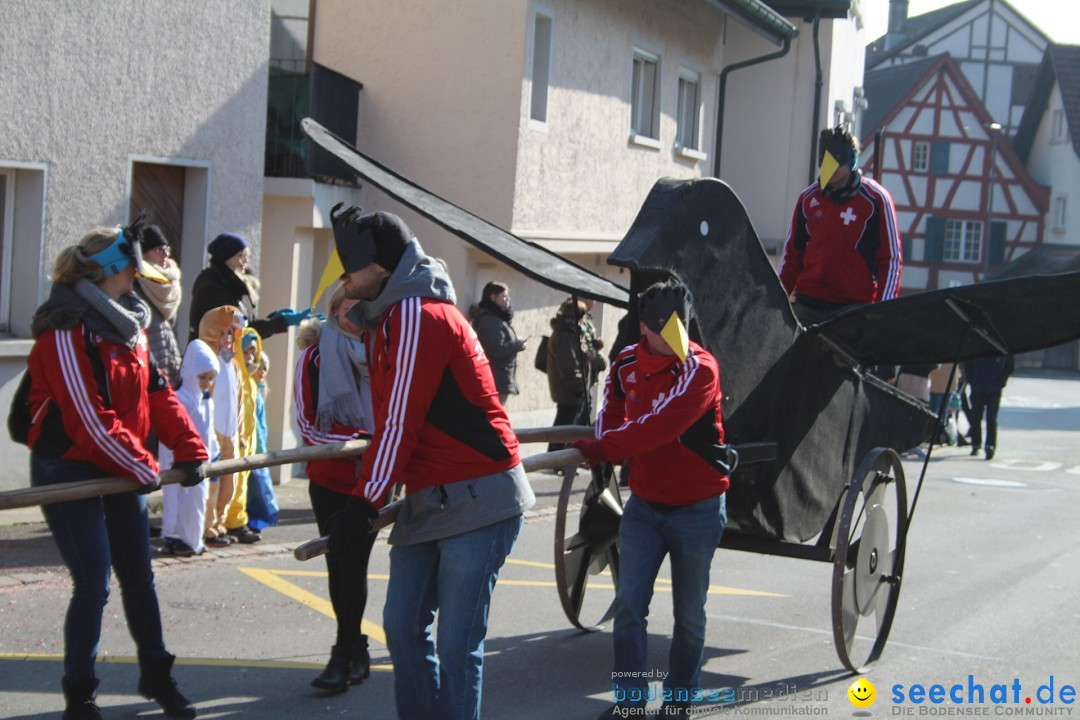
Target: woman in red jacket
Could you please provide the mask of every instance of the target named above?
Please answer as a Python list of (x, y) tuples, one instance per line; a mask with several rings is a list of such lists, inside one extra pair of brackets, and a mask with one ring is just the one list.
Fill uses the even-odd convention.
[[(373, 412), (364, 345), (360, 338), (362, 330), (347, 319), (346, 314), (358, 301), (345, 298), (340, 287), (331, 297), (327, 321), (307, 320), (297, 337), (297, 345), (302, 351), (297, 364), (294, 387), (297, 424), (306, 445), (338, 443), (370, 434)], [(361, 546), (344, 550), (331, 545), (326, 558), (330, 597), (337, 621), (337, 632), (329, 663), (321, 675), (311, 682), (314, 687), (334, 692), (342, 692), (367, 678), (370, 670), (368, 638), (359, 631), (367, 599), (367, 566), (376, 535), (366, 534)], [(339, 458), (308, 462), (309, 494), (320, 534), (329, 535), (331, 517), (344, 507), (357, 485), (358, 458)]]
[(100, 719), (95, 700), (98, 681), (95, 674), (103, 611), (109, 595), (110, 564), (120, 584), (125, 617), (137, 647), (140, 670), (139, 693), (158, 702), (170, 717), (195, 718), (196, 710), (178, 690), (170, 672), (175, 658), (164, 647), (159, 607), (151, 569), (146, 494), (159, 487), (157, 461), (142, 443), (152, 430), (175, 453), (175, 468), (186, 471), (185, 486), (199, 483), (198, 467), (208, 456), (198, 434), (149, 352), (145, 329), (150, 317), (149, 308), (133, 293), (138, 257), (138, 223), (130, 228), (96, 228), (78, 243), (59, 252), (50, 297), (36, 312), (31, 326), (35, 343), (29, 357), (31, 426), (28, 441), (31, 451), (31, 483), (35, 487), (107, 476), (130, 477), (138, 488), (130, 492), (42, 506), (43, 513), (74, 583), (66, 619), (63, 687), (66, 703), (64, 720)]

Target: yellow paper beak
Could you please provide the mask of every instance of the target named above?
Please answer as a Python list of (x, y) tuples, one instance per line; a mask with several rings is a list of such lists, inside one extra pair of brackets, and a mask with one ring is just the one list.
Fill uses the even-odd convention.
[(823, 155), (819, 171), (819, 184), (822, 188), (826, 187), (840, 165), (836, 158), (830, 152), (826, 150)]
[(316, 307), (319, 300), (326, 290), (344, 274), (344, 266), (335, 247), (332, 251), (326, 267), (323, 272), (311, 304), (312, 309)]
[(136, 264), (136, 276), (147, 279), (158, 283), (164, 285), (170, 284), (169, 279), (159, 272), (153, 264), (143, 259), (141, 262)]
[(688, 353), (688, 336), (687, 331), (677, 313), (673, 311), (671, 315), (665, 323), (659, 334), (676, 354), (680, 361), (685, 361)]

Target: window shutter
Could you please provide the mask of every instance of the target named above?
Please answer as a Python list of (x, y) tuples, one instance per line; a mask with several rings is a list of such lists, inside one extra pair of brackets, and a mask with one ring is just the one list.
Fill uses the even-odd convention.
[(1000, 265), (1004, 261), (1005, 255), (1006, 233), (1006, 223), (1002, 221), (993, 221), (991, 225), (989, 251), (988, 260), (990, 266)]
[(931, 263), (941, 263), (943, 259), (945, 224), (945, 218), (928, 217), (926, 221), (925, 254), (925, 261)]
[(944, 175), (948, 174), (949, 164), (950, 142), (946, 141), (934, 141), (931, 148), (930, 169), (933, 175)]

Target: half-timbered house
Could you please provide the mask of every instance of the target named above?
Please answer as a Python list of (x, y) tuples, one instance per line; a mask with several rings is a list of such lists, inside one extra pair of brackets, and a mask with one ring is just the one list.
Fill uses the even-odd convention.
[(1012, 261), (1041, 242), (1049, 193), (1034, 182), (952, 57), (945, 55), (873, 71), (864, 76), (869, 107), (862, 125), (862, 165), (865, 172), (881, 181), (892, 195), (896, 206), (905, 255), (901, 292), (907, 293), (971, 283), (982, 279), (1004, 263)]

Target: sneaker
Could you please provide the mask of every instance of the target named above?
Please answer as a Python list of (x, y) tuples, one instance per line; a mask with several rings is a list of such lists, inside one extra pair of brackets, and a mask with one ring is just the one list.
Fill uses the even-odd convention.
[(166, 538), (163, 544), (163, 548), (166, 553), (179, 557), (192, 557), (195, 553), (194, 549), (181, 540), (174, 538)]
[(251, 544), (261, 541), (261, 535), (254, 533), (246, 524), (238, 527), (227, 530), (227, 536), (243, 544)]
[(226, 547), (232, 543), (225, 537), (218, 536), (215, 534), (206, 534), (203, 539), (206, 546), (215, 548)]

